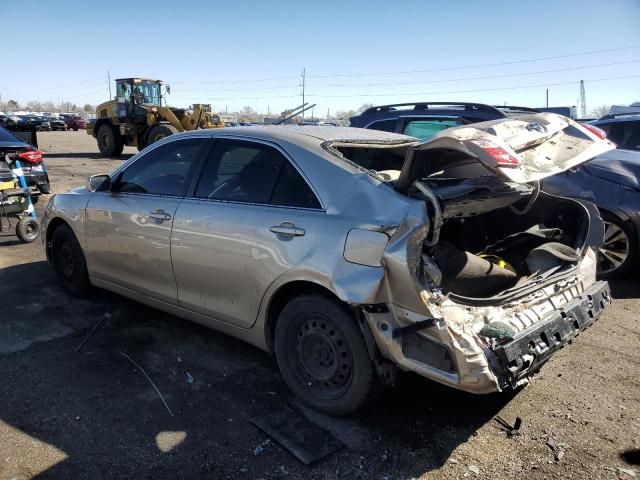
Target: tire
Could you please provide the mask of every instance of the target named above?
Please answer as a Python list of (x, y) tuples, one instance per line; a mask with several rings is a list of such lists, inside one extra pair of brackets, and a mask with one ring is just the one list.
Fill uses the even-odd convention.
[(313, 409), (332, 415), (343, 415), (354, 411), (368, 399), (374, 383), (374, 368), (363, 336), (352, 314), (336, 301), (318, 294), (309, 294), (294, 298), (283, 309), (277, 321), (274, 341), (276, 358), (283, 377), (288, 386), (301, 401)]
[(36, 218), (30, 217), (22, 217), (18, 222), (16, 229), (16, 234), (19, 239), (20, 240), (25, 243), (31, 243), (37, 239), (39, 235), (40, 231), (40, 225)]
[(145, 146), (150, 145), (168, 136), (178, 133), (177, 129), (171, 125), (167, 124), (157, 124), (150, 129), (148, 133), (146, 138), (146, 142)]
[(77, 131), (80, 129), (78, 127), (74, 126), (73, 129), (73, 131)]
[(632, 225), (616, 216), (607, 212), (601, 212), (602, 219), (605, 223), (605, 237), (603, 245), (598, 251), (598, 274), (600, 278), (607, 279), (624, 276), (630, 272), (636, 263), (638, 256), (638, 237)]
[(110, 157), (113, 156), (119, 156), (122, 152), (124, 145), (124, 143), (122, 139), (111, 126), (106, 124), (99, 127), (96, 135), (97, 139), (98, 147), (102, 155)]
[(50, 194), (51, 189), (50, 188), (50, 183), (44, 183), (37, 186), (38, 190), (43, 194)]
[(91, 288), (87, 271), (85, 258), (81, 248), (72, 230), (66, 225), (61, 225), (53, 233), (51, 244), (51, 258), (54, 269), (61, 283), (64, 290), (71, 295), (79, 297), (86, 296), (89, 292)]

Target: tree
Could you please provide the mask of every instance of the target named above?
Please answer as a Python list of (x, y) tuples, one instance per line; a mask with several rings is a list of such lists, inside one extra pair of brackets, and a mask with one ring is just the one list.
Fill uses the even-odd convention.
[(92, 113), (95, 111), (94, 107), (90, 104), (85, 104), (83, 108), (84, 112), (88, 113)]
[(336, 120), (337, 120), (342, 124), (347, 125), (349, 121), (350, 118), (357, 115), (357, 112), (353, 110), (348, 110), (344, 111), (337, 111), (335, 115)]
[(6, 105), (7, 105), (7, 110), (18, 110), (20, 107), (18, 102), (12, 99), (8, 101)]
[(42, 108), (43, 110), (48, 112), (52, 112), (56, 110), (56, 108), (53, 102), (51, 101), (47, 101), (42, 103)]
[(589, 116), (593, 118), (599, 118), (603, 116), (608, 114), (610, 110), (610, 106), (608, 105), (602, 105), (597, 107), (596, 107), (591, 110)]
[(38, 101), (32, 101), (34, 100), (30, 101), (26, 104), (26, 109), (35, 112), (39, 112), (43, 110), (42, 104)]

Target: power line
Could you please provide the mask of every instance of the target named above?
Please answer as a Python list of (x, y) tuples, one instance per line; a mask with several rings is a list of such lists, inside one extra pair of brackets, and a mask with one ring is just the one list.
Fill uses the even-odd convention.
[(465, 77), (450, 79), (443, 79), (422, 81), (402, 82), (374, 83), (348, 84), (335, 84), (323, 85), (327, 87), (350, 87), (373, 86), (386, 86), (411, 85), (437, 83), (476, 80), (515, 77), (551, 73), (576, 70), (593, 68), (610, 66), (634, 63), (640, 63), (640, 60), (627, 60), (629, 61), (624, 61), (575, 67), (571, 67), (556, 69), (530, 72), (507, 74), (485, 76), (473, 77)]
[[(555, 86), (575, 84), (579, 83), (580, 80), (573, 80), (573, 81), (553, 83), (546, 83), (534, 85), (492, 88), (484, 89), (462, 90), (431, 92), (411, 92), (405, 93), (401, 92), (378, 94), (360, 94), (338, 95), (306, 95), (311, 97), (334, 98), (359, 97), (377, 97), (400, 96), (436, 95), (443, 94), (448, 94), (469, 93), (495, 91), (520, 89), (527, 88), (533, 88)], [(584, 80), (587, 82), (595, 82), (625, 79), (636, 78), (640, 78), (640, 75), (629, 75), (631, 76), (626, 76), (602, 78), (589, 80)]]
[(591, 54), (619, 51), (640, 48), (640, 44), (622, 47), (596, 50), (560, 55), (521, 60), (483, 64), (479, 64), (462, 66), (441, 68), (400, 71), (374, 72), (346, 73), (340, 73), (317, 75), (308, 75), (309, 78), (351, 77), (366, 76), (394, 75), (401, 74), (425, 73), (457, 70), (479, 68), (499, 66), (534, 62), (567, 58), (576, 56), (593, 55)]
[(278, 80), (294, 79), (298, 79), (301, 77), (298, 75), (289, 76), (275, 77), (257, 79), (235, 80), (214, 81), (198, 82), (183, 82), (177, 81), (165, 82), (168, 83), (180, 85), (183, 84), (193, 85), (200, 84), (234, 84), (243, 83), (258, 82)]

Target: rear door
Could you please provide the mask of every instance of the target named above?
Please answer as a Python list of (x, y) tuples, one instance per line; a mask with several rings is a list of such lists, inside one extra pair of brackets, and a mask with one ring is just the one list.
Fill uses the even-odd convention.
[(171, 246), (173, 266), (178, 287), (178, 298), (181, 306), (198, 313), (248, 329), (255, 322), (261, 300), (269, 285), (279, 276), (301, 261), (314, 246), (316, 235), (325, 215), (318, 199), (309, 184), (289, 157), (275, 145), (246, 140), (220, 139), (215, 142), (192, 195), (182, 201), (175, 216)]
[(87, 249), (87, 264), (90, 275), (155, 298), (173, 303), (177, 302), (177, 290), (171, 265), (170, 248), (171, 229), (174, 215), (203, 149), (208, 140), (203, 138), (187, 138), (164, 143), (143, 154), (112, 179), (112, 188), (110, 192), (95, 192), (89, 201), (86, 210), (86, 220), (85, 237)]

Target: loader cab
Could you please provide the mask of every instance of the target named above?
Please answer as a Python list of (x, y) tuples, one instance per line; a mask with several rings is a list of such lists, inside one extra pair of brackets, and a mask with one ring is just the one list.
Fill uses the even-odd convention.
[(116, 99), (115, 112), (120, 122), (137, 124), (146, 122), (147, 109), (156, 106), (160, 106), (162, 99), (161, 88), (162, 82), (158, 80), (137, 78), (116, 79)]

